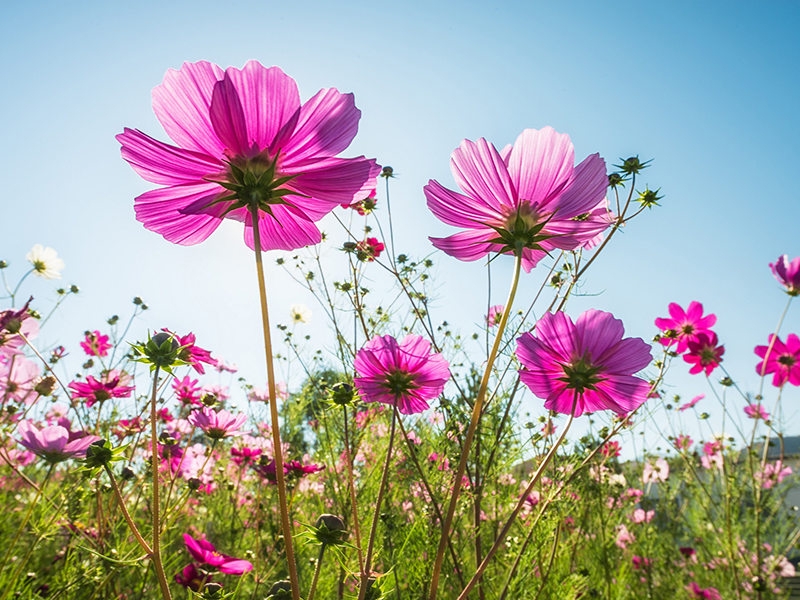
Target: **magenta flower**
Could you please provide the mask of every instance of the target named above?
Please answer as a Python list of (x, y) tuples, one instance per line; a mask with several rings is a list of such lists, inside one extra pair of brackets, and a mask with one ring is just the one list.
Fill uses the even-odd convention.
[(789, 261), (788, 256), (784, 254), (777, 259), (775, 263), (770, 263), (769, 266), (778, 282), (784, 286), (787, 293), (791, 296), (796, 296), (800, 294), (800, 256)]
[(692, 438), (688, 435), (684, 434), (679, 434), (674, 440), (674, 444), (675, 448), (679, 451), (688, 451), (694, 442)]
[(450, 375), (448, 362), (438, 353), (431, 353), (431, 344), (419, 335), (409, 334), (399, 344), (394, 337), (388, 335), (375, 337), (364, 345), (357, 353), (354, 364), (357, 375), (354, 379), (354, 383), (365, 402), (379, 402), (397, 407), (402, 414), (414, 414), (426, 410), (429, 406), (427, 401), (440, 395)]
[(199, 569), (194, 563), (191, 563), (183, 568), (181, 572), (175, 575), (174, 580), (180, 585), (196, 592), (201, 592), (206, 584), (212, 581), (211, 575)]
[(222, 573), (236, 575), (241, 575), (252, 570), (253, 566), (249, 561), (239, 559), (219, 553), (213, 544), (204, 539), (198, 540), (187, 534), (183, 534), (183, 538), (187, 548), (192, 557), (199, 563), (211, 566)]
[(123, 372), (116, 370), (111, 370), (103, 373), (100, 380), (92, 376), (87, 376), (86, 382), (73, 381), (68, 386), (73, 393), (73, 399), (83, 399), (87, 407), (91, 407), (95, 403), (101, 403), (111, 398), (125, 398), (130, 397), (131, 393), (135, 390), (135, 386), (125, 384), (131, 383), (131, 378)]
[(369, 237), (364, 240), (356, 243), (355, 248), (357, 258), (364, 262), (371, 262), (378, 258), (385, 248), (384, 244), (374, 237)]
[(429, 209), (444, 223), (467, 230), (444, 238), (430, 238), (435, 247), (460, 260), (473, 261), (492, 253), (515, 254), (521, 251), (523, 267), (527, 273), (551, 249), (573, 250), (595, 240), (611, 223), (605, 199), (607, 180), (605, 162), (596, 154), (589, 156), (576, 167), (574, 163), (574, 149), (569, 137), (548, 127), (541, 130), (525, 129), (513, 145), (500, 152), (482, 137), (476, 142), (464, 140), (451, 156), (451, 169), (456, 182), (464, 193), (453, 192), (432, 179), (424, 188)]
[(192, 411), (187, 420), (192, 425), (199, 428), (212, 439), (217, 440), (242, 434), (239, 430), (248, 417), (242, 413), (235, 415), (224, 409), (216, 411), (209, 407), (203, 406), (202, 408)]
[(69, 422), (64, 420), (62, 425), (49, 425), (39, 429), (29, 420), (22, 420), (17, 426), (17, 431), (20, 436), (19, 441), (24, 447), (52, 464), (72, 458), (83, 458), (88, 447), (100, 438), (94, 435), (89, 435), (84, 432), (74, 432), (69, 429)]
[(761, 419), (765, 421), (769, 420), (769, 413), (764, 409), (762, 405), (758, 404), (749, 404), (744, 407), (744, 411), (749, 418), (759, 420), (757, 419)]
[(254, 247), (252, 210), (256, 208), (262, 249), (293, 249), (320, 242), (321, 235), (315, 223), (338, 205), (369, 195), (380, 169), (374, 160), (362, 157), (347, 159), (335, 157), (350, 144), (357, 131), (360, 112), (355, 106), (352, 94), (343, 94), (334, 89), (323, 89), (301, 106), (297, 83), (277, 67), (267, 68), (251, 60), (241, 69), (231, 67), (225, 70), (209, 62), (185, 63), (180, 70), (168, 70), (162, 84), (153, 90), (153, 108), (164, 129), (177, 145), (164, 144), (136, 130), (126, 128), (118, 137), (123, 157), (144, 179), (164, 187), (149, 191), (135, 198), (136, 219), (171, 242), (187, 245), (203, 242), (227, 217), (244, 223), (246, 245)]
[(524, 333), (517, 341), (517, 356), (522, 366), (520, 377), (536, 396), (545, 399), (545, 408), (561, 413), (579, 416), (583, 413), (609, 409), (622, 416), (638, 408), (649, 395), (650, 383), (632, 375), (645, 368), (652, 359), (649, 346), (639, 338), (623, 338), (624, 332), (623, 323), (608, 313), (592, 309), (581, 314), (575, 323), (563, 312), (545, 314), (538, 322), (534, 333)]
[(696, 335), (694, 340), (688, 342), (687, 353), (683, 356), (684, 361), (692, 365), (689, 371), (690, 374), (698, 374), (704, 371), (707, 376), (720, 364), (725, 350), (724, 346), (718, 345), (717, 335), (712, 332), (708, 333), (704, 332)]
[(772, 333), (767, 346), (756, 346), (755, 351), (756, 355), (763, 359), (756, 367), (757, 373), (762, 376), (773, 374), (772, 384), (776, 387), (782, 387), (787, 381), (796, 386), (800, 385), (800, 338), (795, 334), (789, 334), (785, 343)]
[(201, 388), (197, 379), (191, 379), (188, 375), (179, 380), (177, 377), (173, 380), (172, 387), (178, 400), (185, 405), (193, 405), (197, 406), (201, 405)]
[(34, 297), (31, 297), (20, 310), (11, 309), (0, 311), (0, 358), (21, 353), (21, 348), (25, 343), (19, 334), (21, 333), (29, 340), (35, 338), (39, 330), (38, 322), (31, 314), (29, 310), (29, 306)]
[(716, 316), (712, 314), (703, 316), (703, 305), (696, 301), (691, 301), (685, 312), (677, 303), (670, 303), (669, 308), (670, 318), (655, 318), (655, 325), (665, 334), (659, 339), (664, 346), (670, 346), (677, 341), (676, 353), (681, 354), (687, 350), (689, 342), (697, 339), (697, 335), (701, 333), (712, 333), (711, 328), (716, 322)]
[(202, 363), (208, 364), (213, 367), (217, 367), (217, 360), (211, 357), (211, 352), (196, 345), (196, 336), (191, 332), (184, 336), (180, 336), (165, 328), (161, 331), (171, 334), (181, 347), (178, 358), (191, 366), (197, 373), (204, 374), (205, 370)]
[(87, 331), (85, 334), (85, 339), (80, 342), (80, 346), (88, 356), (104, 357), (108, 355), (108, 350), (112, 348), (112, 344), (109, 341), (109, 337), (100, 333), (97, 329), (93, 331)]
[(717, 589), (712, 587), (706, 588), (702, 588), (695, 582), (691, 582), (686, 588), (690, 593), (692, 598), (698, 600), (722, 600), (722, 597)]

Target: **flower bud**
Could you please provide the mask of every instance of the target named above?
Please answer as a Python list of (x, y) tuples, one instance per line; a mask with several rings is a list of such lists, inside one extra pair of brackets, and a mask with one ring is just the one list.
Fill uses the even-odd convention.
[(107, 466), (112, 460), (114, 458), (112, 449), (108, 441), (101, 439), (91, 444), (86, 450), (85, 465), (90, 468), (101, 467)]
[(266, 600), (291, 600), (292, 594), (291, 582), (287, 580), (282, 580), (274, 583), (269, 590)]
[(333, 385), (331, 388), (330, 396), (333, 403), (339, 406), (347, 406), (353, 404), (355, 396), (353, 386), (347, 383), (340, 382)]
[(341, 518), (332, 514), (322, 514), (317, 520), (315, 524), (315, 529), (313, 533), (317, 540), (324, 545), (338, 545), (344, 542), (347, 537), (348, 533), (345, 528), (345, 524)]
[(41, 396), (49, 396), (54, 389), (57, 383), (55, 377), (51, 376), (46, 376), (41, 379), (36, 385), (34, 389)]

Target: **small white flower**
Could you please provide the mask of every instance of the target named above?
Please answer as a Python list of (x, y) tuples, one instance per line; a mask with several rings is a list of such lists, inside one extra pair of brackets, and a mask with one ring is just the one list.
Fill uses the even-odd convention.
[(291, 319), (293, 323), (307, 323), (310, 321), (312, 314), (310, 309), (306, 306), (297, 304), (298, 305), (292, 305), (290, 309), (290, 313)]
[(65, 266), (64, 261), (58, 257), (57, 252), (53, 249), (49, 247), (44, 247), (40, 244), (36, 244), (26, 256), (26, 258), (32, 265), (34, 269), (34, 274), (46, 279), (61, 279), (61, 271)]

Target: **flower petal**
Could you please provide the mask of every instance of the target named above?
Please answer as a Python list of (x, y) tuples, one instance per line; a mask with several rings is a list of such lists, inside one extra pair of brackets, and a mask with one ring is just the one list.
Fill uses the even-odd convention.
[(487, 205), (492, 212), (501, 213), (503, 207), (510, 208), (515, 207), (517, 197), (507, 168), (502, 158), (494, 146), (481, 137), (476, 143), (469, 140), (464, 140), (459, 147), (455, 149), (451, 157), (451, 169), (458, 185), (470, 196)]
[(450, 225), (475, 229), (486, 229), (487, 224), (502, 225), (503, 216), (501, 212), (492, 209), (488, 204), (446, 188), (433, 179), (422, 189), (427, 199), (427, 205), (433, 214), (445, 223)]
[(210, 115), (212, 127), (220, 140), (224, 145), (229, 154), (240, 156), (247, 156), (250, 148), (248, 141), (248, 135), (244, 112), (238, 93), (229, 75), (226, 73), (223, 79), (215, 83), (212, 94), (212, 99), (210, 107)]
[(330, 207), (325, 206), (316, 208), (324, 211), (320, 216), (326, 214), (338, 205), (362, 198), (375, 187), (375, 180), (381, 169), (374, 160), (361, 156), (354, 158), (327, 158), (308, 164), (299, 170), (296, 165), (290, 166), (284, 165), (281, 172), (287, 175), (296, 175), (288, 184), (291, 188), (319, 203), (330, 203)]
[(566, 189), (572, 178), (574, 170), (574, 148), (568, 135), (559, 133), (548, 126), (540, 130), (526, 129), (520, 134), (514, 144), (508, 159), (508, 170), (517, 191), (518, 197), (544, 206)]
[(204, 154), (176, 147), (159, 141), (137, 130), (125, 128), (123, 133), (115, 137), (121, 144), (121, 155), (141, 177), (150, 182), (158, 184), (171, 185), (197, 182), (212, 174), (224, 171), (224, 166), (220, 161)]
[(574, 170), (574, 177), (571, 184), (559, 198), (557, 214), (559, 219), (569, 219), (592, 211), (604, 200), (608, 186), (608, 179), (605, 161), (596, 153), (585, 158)]
[[(199, 184), (165, 187), (146, 192), (135, 199), (135, 208), (136, 218), (148, 229), (160, 234), (169, 241), (183, 245), (193, 245), (206, 239), (220, 225), (225, 203), (220, 203), (213, 208), (208, 208), (206, 212), (197, 211), (197, 206), (206, 206), (225, 192), (215, 184)], [(187, 213), (187, 208), (193, 212)]]
[(179, 146), (221, 158), (225, 148), (214, 132), (211, 122), (210, 111), (212, 94), (215, 83), (223, 78), (223, 72), (220, 67), (205, 61), (194, 63), (184, 63), (180, 70), (168, 69), (162, 83), (153, 90), (152, 97), (154, 112), (169, 136)]

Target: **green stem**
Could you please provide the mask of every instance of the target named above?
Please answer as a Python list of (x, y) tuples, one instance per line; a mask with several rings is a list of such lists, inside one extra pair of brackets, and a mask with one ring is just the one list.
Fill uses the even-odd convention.
[(370, 532), (365, 560), (364, 569), (361, 574), (361, 579), (358, 600), (364, 600), (367, 590), (368, 579), (370, 575), (371, 561), (380, 513), (387, 482), (389, 469), (393, 448), (397, 418), (397, 407), (393, 406), (392, 417), (388, 447), (381, 480)]
[(543, 460), (526, 489), (522, 494), (515, 508), (504, 524), (493, 545), (488, 552), (465, 588), (458, 597), (458, 600), (464, 600), (481, 577), (491, 559), (500, 547), (504, 544), (505, 538), (519, 513), (525, 504), (527, 497), (541, 478), (545, 470), (555, 456), (557, 450), (564, 441), (574, 419), (574, 413), (577, 402), (577, 391), (571, 413), (562, 433)]
[(328, 544), (322, 543), (320, 549), (316, 564), (311, 586), (309, 590), (308, 596), (307, 600), (313, 600), (315, 593), (321, 569), (322, 560), (326, 549)]
[(109, 477), (111, 485), (119, 506), (124, 518), (131, 530), (138, 543), (146, 554), (151, 555), (153, 551), (141, 534), (135, 524), (124, 502), (122, 495), (115, 477), (112, 471), (108, 465), (103, 465), (104, 469)]
[(486, 366), (474, 405), (471, 419), (463, 445), (458, 466), (453, 479), (453, 490), (443, 526), (431, 577), (429, 600), (436, 600), (443, 559), (452, 524), (471, 447), (475, 433), (479, 424), (493, 366), (502, 340), (502, 336), (507, 324), (518, 285), (521, 268), (522, 254), (521, 250), (516, 254), (514, 273), (508, 297), (492, 348), (488, 357)]
[(160, 494), (157, 422), (157, 399), (159, 372), (160, 368), (156, 366), (154, 370), (150, 412), (151, 436), (152, 499), (151, 513), (152, 519), (152, 541), (150, 554), (164, 600), (172, 600), (168, 582), (164, 571), (160, 549)]
[(357, 498), (356, 494), (353, 469), (353, 464), (351, 454), (347, 410), (346, 406), (343, 406), (344, 426), (344, 437), (345, 457), (348, 479), (348, 488), (350, 496), (354, 536), (355, 534), (356, 548), (360, 572), (361, 573), (365, 572), (361, 538), (358, 514)]
[(292, 600), (300, 600), (299, 581), (295, 561), (292, 537), (292, 530), (287, 501), (286, 486), (284, 475), (284, 463), (280, 433), (275, 376), (272, 352), (272, 346), (265, 281), (260, 237), (258, 207), (251, 207), (251, 214), (255, 256), (261, 310), (266, 366), (267, 370), (271, 425), (273, 449), (276, 471), (276, 485), (278, 492), (282, 530), (288, 570), (292, 591)]

